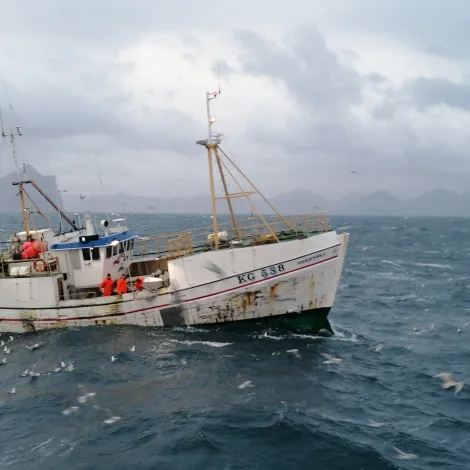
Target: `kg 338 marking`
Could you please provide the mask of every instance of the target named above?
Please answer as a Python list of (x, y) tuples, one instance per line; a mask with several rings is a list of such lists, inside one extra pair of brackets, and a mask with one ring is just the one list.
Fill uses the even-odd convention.
[[(279, 264), (267, 267), (260, 270), (260, 276), (264, 279), (274, 276), (281, 273), (285, 271), (284, 264)], [(237, 276), (240, 284), (257, 280), (257, 276), (256, 275), (257, 271), (247, 273), (243, 274)]]

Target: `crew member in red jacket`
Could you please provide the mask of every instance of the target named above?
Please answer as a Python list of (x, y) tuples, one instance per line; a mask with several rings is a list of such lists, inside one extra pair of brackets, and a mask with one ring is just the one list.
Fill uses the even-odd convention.
[(135, 279), (135, 283), (134, 285), (136, 290), (143, 290), (143, 280), (140, 276)]
[(101, 291), (103, 296), (111, 296), (113, 291), (114, 282), (110, 274), (108, 273), (106, 278), (102, 281), (99, 287), (100, 291)]
[(126, 275), (124, 274), (118, 279), (117, 284), (117, 292), (118, 294), (122, 294), (127, 293), (127, 286)]

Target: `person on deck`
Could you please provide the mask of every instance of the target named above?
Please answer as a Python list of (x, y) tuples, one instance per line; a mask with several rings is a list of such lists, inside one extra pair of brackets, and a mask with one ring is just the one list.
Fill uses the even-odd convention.
[(110, 274), (108, 273), (106, 278), (102, 281), (99, 287), (100, 291), (101, 291), (103, 296), (111, 296), (113, 291), (114, 282)]
[(117, 292), (118, 294), (122, 294), (127, 293), (127, 285), (126, 276), (124, 273), (117, 282)]
[(143, 290), (143, 280), (140, 276), (136, 278), (135, 281), (134, 285), (136, 290)]

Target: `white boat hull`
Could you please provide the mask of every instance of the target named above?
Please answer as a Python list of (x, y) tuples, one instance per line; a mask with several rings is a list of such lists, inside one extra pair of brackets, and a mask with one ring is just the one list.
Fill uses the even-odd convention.
[(329, 328), (327, 315), (334, 302), (341, 274), (348, 241), (348, 234), (339, 235), (332, 231), (304, 239), (260, 246), (211, 251), (169, 261), (170, 289), (177, 293), (166, 292), (154, 293), (145, 290), (107, 297), (79, 300), (58, 300), (56, 281), (52, 275), (37, 279), (26, 278), (0, 279), (0, 332), (22, 333), (57, 328), (125, 324), (154, 327), (188, 325), (215, 324), (269, 318), (283, 318), (288, 316), (313, 318), (312, 329)]

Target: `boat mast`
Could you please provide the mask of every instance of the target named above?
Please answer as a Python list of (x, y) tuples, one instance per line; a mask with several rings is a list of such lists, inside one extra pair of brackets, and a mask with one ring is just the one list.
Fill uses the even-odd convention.
[[(223, 199), (227, 201), (228, 206), (232, 221), (235, 238), (239, 238), (242, 234), (239, 229), (232, 205), (231, 199), (239, 197), (245, 198), (269, 232), (273, 240), (279, 243), (279, 239), (273, 228), (251, 201), (250, 196), (257, 194), (264, 200), (286, 226), (291, 230), (295, 230), (295, 225), (282, 216), (266, 198), (220, 147), (221, 139), (222, 134), (217, 134), (213, 136), (212, 126), (215, 122), (215, 117), (211, 115), (210, 101), (216, 98), (220, 93), (220, 86), (218, 92), (207, 92), (206, 97), (208, 128), (208, 139), (200, 140), (196, 143), (207, 148), (208, 157), (213, 225), (213, 238), (215, 249), (218, 249), (219, 239), (216, 208), (216, 200)], [(213, 157), (215, 160), (219, 170), (225, 195), (217, 197), (215, 196), (214, 180)], [(232, 179), (238, 188), (239, 192), (230, 193), (228, 189), (224, 173), (224, 169)], [(227, 165), (229, 162), (237, 173), (251, 186), (251, 190), (244, 190), (241, 184)]]
[[(25, 196), (21, 179), (21, 172), (19, 164), (18, 159), (15, 142), (15, 136), (22, 136), (19, 126), (16, 126), (16, 133), (11, 131), (9, 136), (10, 138), (10, 144), (16, 168), (17, 176), (17, 184), (19, 188), (19, 192), (21, 204), (22, 214), (26, 235), (26, 239), (29, 240), (30, 234), (30, 229), (29, 225), (27, 209), (25, 200)], [(8, 137), (4, 130), (3, 123), (3, 118), (2, 121), (2, 138), (7, 138)]]
[(218, 199), (215, 194), (213, 162), (213, 156), (214, 156), (219, 170), (225, 195), (222, 199), (226, 199), (231, 217), (234, 230), (236, 237), (238, 234), (238, 230), (237, 223), (229, 193), (218, 150), (218, 144), (221, 142), (220, 135), (216, 135), (213, 139), (212, 130), (212, 126), (215, 122), (215, 117), (211, 115), (210, 102), (211, 100), (216, 98), (221, 92), (219, 87), (219, 92), (207, 92), (206, 95), (207, 113), (208, 125), (208, 139), (205, 144), (208, 152), (208, 160), (210, 181), (211, 195), (212, 213), (214, 233), (214, 240), (215, 248), (218, 249), (218, 228), (217, 219), (216, 200)]
[(211, 198), (212, 214), (214, 234), (214, 240), (215, 248), (218, 249), (218, 235), (217, 218), (216, 203), (214, 183), (213, 169), (212, 160), (212, 150), (214, 145), (212, 139), (212, 123), (215, 122), (215, 118), (211, 118), (210, 111), (210, 99), (216, 99), (217, 93), (211, 93), (207, 92), (206, 97), (207, 110), (208, 126), (208, 140), (206, 145), (208, 154), (208, 160), (210, 183)]

